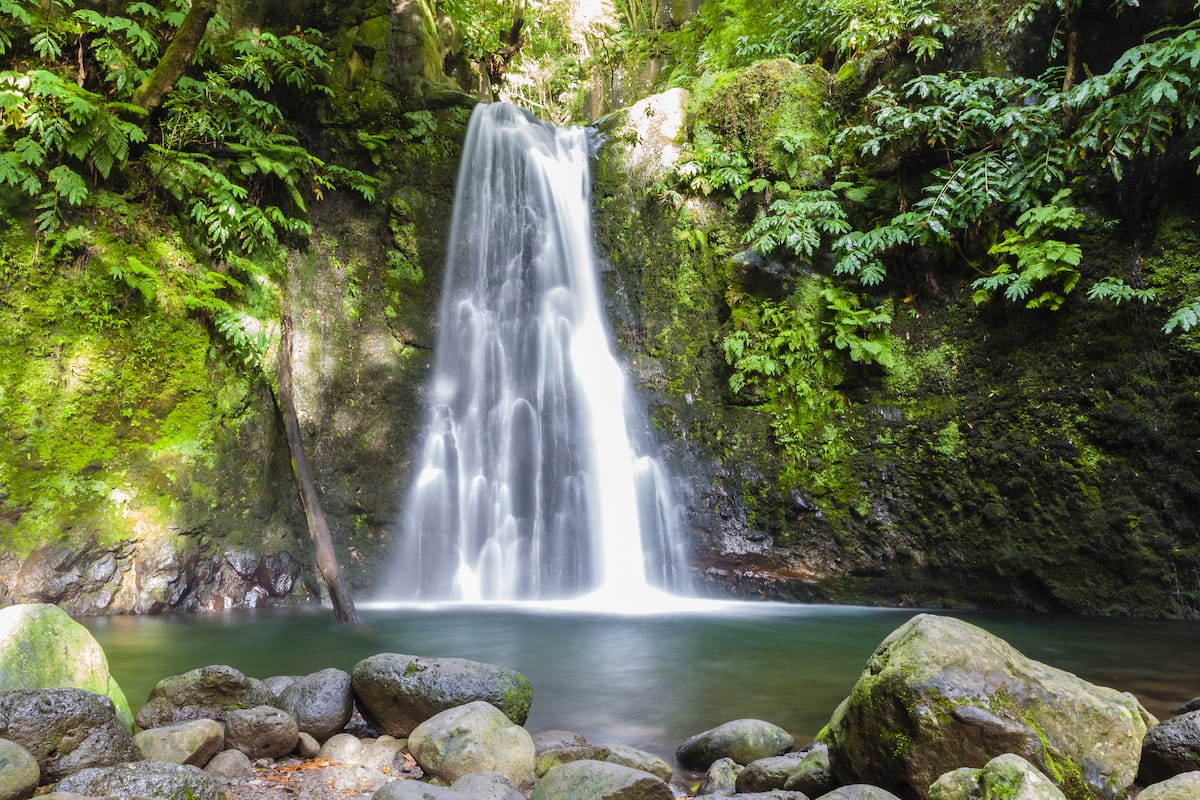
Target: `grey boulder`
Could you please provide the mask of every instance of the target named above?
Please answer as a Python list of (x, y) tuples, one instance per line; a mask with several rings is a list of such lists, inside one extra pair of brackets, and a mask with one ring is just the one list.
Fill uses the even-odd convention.
[(18, 743), (37, 760), (43, 781), (52, 782), (81, 769), (106, 766), (136, 760), (139, 755), (129, 732), (119, 718), (111, 699), (81, 689), (62, 688), (58, 689), (23, 690), (0, 693), (0, 737)]
[(239, 750), (252, 760), (263, 758), (278, 758), (292, 753), (298, 744), (299, 729), (295, 720), (287, 713), (277, 708), (264, 705), (252, 708), (232, 711), (227, 714), (225, 724), (225, 743), (227, 748)]
[(365, 720), (380, 732), (404, 738), (418, 725), (442, 711), (476, 701), (485, 701), (499, 709), (515, 724), (523, 725), (527, 718), (532, 700), (532, 688), (527, 679), (517, 671), (499, 666), (457, 658), (433, 659), (401, 654), (385, 653), (372, 656), (357, 663), (352, 672), (352, 689)]
[(218, 779), (224, 781), (234, 780), (245, 777), (253, 773), (253, 764), (245, 754), (237, 750), (225, 750), (214, 756), (204, 768), (206, 772)]
[(784, 789), (803, 792), (812, 797), (818, 797), (832, 790), (836, 785), (831, 770), (828, 748), (825, 744), (817, 743), (802, 752), (799, 763), (789, 776), (783, 787)]
[(535, 787), (530, 800), (623, 800), (674, 800), (673, 792), (666, 782), (651, 774), (620, 765), (597, 761), (579, 760), (558, 766), (545, 775)]
[(780, 756), (774, 756), (756, 760), (747, 765), (737, 779), (736, 788), (739, 793), (752, 793), (783, 789), (792, 772), (799, 767), (803, 754), (790, 753)]
[(711, 764), (706, 772), (697, 792), (697, 795), (717, 795), (724, 796), (734, 794), (736, 790), (736, 782), (739, 775), (746, 768), (730, 758), (721, 758)]
[(32, 795), (39, 785), (40, 771), (37, 761), (30, 752), (17, 743), (4, 739), (0, 739), (0, 800), (24, 800)]
[(535, 749), (530, 735), (525, 729), (515, 724), (499, 709), (483, 701), (477, 701), (438, 713), (415, 728), (408, 739), (409, 752), (425, 772), (450, 783), (471, 772), (492, 771), (500, 773), (517, 785), (531, 784), (535, 776)]
[(147, 729), (183, 721), (202, 719), (224, 721), (230, 711), (269, 704), (273, 697), (261, 681), (246, 676), (234, 668), (224, 665), (212, 665), (162, 679), (149, 694), (147, 701), (135, 718), (139, 727)]
[(1156, 725), (1149, 730), (1143, 741), (1140, 767), (1138, 776), (1139, 782), (1145, 785), (1161, 782), (1178, 774), (1200, 770), (1200, 710), (1189, 712)]
[(339, 669), (330, 668), (296, 679), (280, 691), (274, 705), (290, 714), (296, 721), (301, 731), (322, 742), (343, 730), (353, 715), (354, 703), (349, 673)]
[(868, 784), (850, 784), (836, 789), (821, 796), (818, 800), (901, 800), (896, 795), (880, 787)]
[(835, 711), (822, 740), (828, 745), (834, 777), (842, 784), (864, 783), (882, 786), (903, 795), (924, 799), (931, 784), (944, 773), (960, 767), (981, 767), (997, 755), (1020, 754), (1078, 799), (1124, 800), (1137, 772), (1142, 740), (1153, 719), (1133, 696), (1089, 683), (1069, 673), (1029, 659), (1002, 640), (973, 625), (950, 618), (921, 613), (889, 635), (874, 652), (847, 699)]
[(491, 771), (481, 771), (465, 775), (454, 781), (451, 788), (475, 800), (525, 800), (523, 795), (513, 783), (502, 774)]
[(608, 745), (586, 745), (563, 747), (545, 750), (536, 756), (536, 774), (541, 777), (558, 765), (579, 760), (592, 760), (618, 764), (654, 774), (665, 781), (669, 781), (672, 774), (672, 766), (664, 760), (650, 753), (625, 745), (618, 744)]
[(413, 780), (400, 780), (385, 784), (372, 795), (372, 800), (478, 800), (472, 796), (450, 788), (437, 786)]
[(225, 738), (223, 726), (214, 720), (194, 720), (146, 730), (134, 735), (133, 742), (144, 760), (166, 761), (203, 767), (223, 748)]
[(739, 764), (746, 765), (759, 759), (779, 755), (791, 749), (794, 743), (793, 737), (783, 729), (771, 723), (754, 719), (740, 719), (731, 721), (690, 737), (682, 743), (676, 752), (676, 758), (680, 764), (690, 769), (705, 770), (715, 761), (721, 758), (731, 758)]
[(1182, 773), (1162, 782), (1156, 783), (1143, 789), (1138, 796), (1138, 800), (1195, 800), (1200, 797), (1200, 770), (1186, 773)]
[(1015, 754), (1006, 754), (990, 760), (982, 769), (960, 768), (940, 776), (929, 789), (928, 798), (932, 800), (1065, 800), (1065, 794), (1029, 761)]
[(198, 800), (225, 800), (224, 792), (213, 776), (196, 767), (160, 761), (138, 761), (110, 767), (85, 769), (59, 782), (55, 789), (59, 792), (70, 792), (92, 797), (159, 798)]

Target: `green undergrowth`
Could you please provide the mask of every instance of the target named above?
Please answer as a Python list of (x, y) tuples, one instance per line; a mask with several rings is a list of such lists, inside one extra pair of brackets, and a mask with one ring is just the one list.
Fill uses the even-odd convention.
[(228, 366), (238, 345), (216, 333), (220, 288), (238, 279), (228, 272), (218, 274), (198, 263), (190, 246), (152, 213), (109, 197), (84, 226), (52, 246), (12, 221), (0, 235), (0, 282), (4, 289), (0, 320), (0, 447), (0, 547), (22, 555), (38, 544), (59, 540), (114, 542), (129, 539), (146, 530), (178, 526), (185, 506), (215, 506), (225, 501), (213, 479), (215, 442), (253, 411), (252, 377)]

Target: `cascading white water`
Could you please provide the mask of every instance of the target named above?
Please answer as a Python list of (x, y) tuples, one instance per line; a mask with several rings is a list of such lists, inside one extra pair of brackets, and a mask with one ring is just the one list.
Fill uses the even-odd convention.
[(383, 594), (390, 600), (501, 600), (556, 599), (591, 594), (635, 601), (655, 587), (677, 588), (684, 567), (676, 533), (677, 512), (665, 472), (632, 433), (640, 426), (628, 424), (625, 378), (610, 347), (599, 294), (589, 204), (588, 141), (583, 128), (555, 128), (508, 104), (479, 105), (471, 118), (460, 171), (446, 266), (431, 394), (415, 482), (403, 507), (396, 561)]

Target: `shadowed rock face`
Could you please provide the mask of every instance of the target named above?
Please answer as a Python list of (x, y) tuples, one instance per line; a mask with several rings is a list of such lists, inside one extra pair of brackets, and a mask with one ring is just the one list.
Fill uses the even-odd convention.
[(52, 782), (84, 768), (109, 766), (135, 760), (140, 757), (129, 732), (120, 721), (111, 700), (81, 689), (41, 689), (37, 690), (18, 690), (0, 694), (0, 738), (15, 742), (25, 748), (38, 761), (43, 782)]
[(1008, 753), (1018, 753), (1054, 779), (1072, 800), (1118, 800), (1124, 798), (1136, 775), (1142, 740), (1153, 719), (1133, 696), (1088, 683), (1071, 674), (1027, 658), (1006, 643), (972, 624), (922, 613), (895, 631), (879, 646), (848, 697), (833, 714), (826, 736), (833, 772), (841, 783), (865, 782), (883, 786), (905, 796), (923, 798), (934, 781), (944, 773), (963, 766), (981, 767), (993, 758)]

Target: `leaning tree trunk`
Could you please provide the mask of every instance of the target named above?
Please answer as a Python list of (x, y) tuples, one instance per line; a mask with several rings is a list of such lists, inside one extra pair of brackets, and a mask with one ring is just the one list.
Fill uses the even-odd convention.
[(166, 95), (188, 68), (193, 59), (206, 30), (209, 21), (216, 12), (218, 0), (192, 0), (191, 7), (158, 63), (150, 74), (134, 92), (132, 103), (151, 112), (158, 108)]
[(341, 622), (357, 624), (359, 620), (353, 600), (345, 583), (335, 554), (329, 529), (320, 502), (304, 447), (293, 397), (290, 354), (292, 339), (292, 320), (286, 312), (283, 316), (282, 334), (279, 355), (277, 400), (284, 423), (295, 480), (316, 555), (318, 568), (329, 592), (336, 618)]

